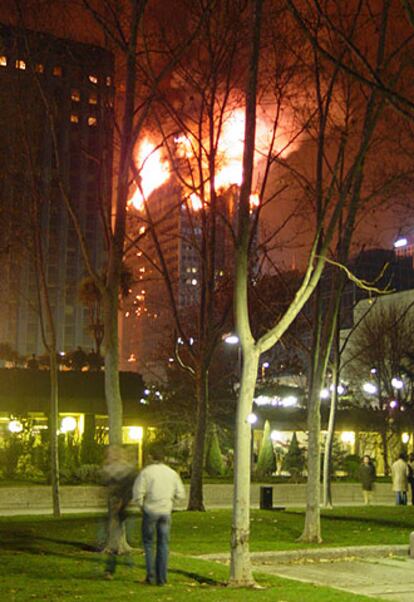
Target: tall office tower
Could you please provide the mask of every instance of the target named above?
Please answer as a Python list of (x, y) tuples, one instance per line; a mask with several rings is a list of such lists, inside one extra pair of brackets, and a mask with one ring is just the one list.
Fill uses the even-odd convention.
[(0, 292), (0, 342), (9, 342), (20, 354), (43, 353), (37, 302), (36, 270), (33, 259), (31, 218), (35, 205), (40, 211), (40, 237), (43, 243), (44, 265), (57, 334), (58, 348), (63, 351), (72, 349), (79, 345), (89, 347), (93, 345), (88, 323), (88, 313), (78, 300), (78, 286), (85, 272), (78, 239), (63, 199), (66, 194), (79, 219), (93, 265), (99, 269), (104, 260), (103, 216), (109, 217), (112, 159), (112, 127), (111, 110), (113, 94), (113, 55), (102, 48), (38, 33), (0, 25), (0, 257), (1, 265)]
[[(171, 297), (175, 299), (175, 309), (185, 327), (189, 337), (197, 337), (198, 308), (200, 304), (200, 286), (202, 279), (201, 271), (206, 261), (206, 250), (204, 246), (211, 241), (203, 241), (203, 236), (207, 229), (202, 221), (210, 219), (208, 207), (201, 211), (201, 202), (193, 195), (187, 196), (178, 182), (172, 179), (152, 193), (148, 200), (150, 218), (131, 208), (131, 232), (139, 237), (136, 247), (131, 251), (128, 262), (133, 268), (135, 281), (130, 298), (125, 302), (121, 330), (121, 369), (139, 370), (147, 382), (163, 380), (170, 355), (174, 349), (174, 339), (177, 335)], [(231, 231), (234, 227), (235, 215), (235, 197), (238, 187), (232, 187), (217, 199), (215, 250), (215, 276), (217, 289), (233, 277), (234, 261), (234, 241)], [(163, 267), (169, 278), (168, 285), (160, 271), (160, 250), (162, 255)]]

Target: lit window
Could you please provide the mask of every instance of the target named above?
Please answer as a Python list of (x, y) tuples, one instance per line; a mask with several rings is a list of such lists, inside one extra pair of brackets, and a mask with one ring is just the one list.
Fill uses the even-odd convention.
[(44, 73), (44, 65), (39, 63), (35, 65), (35, 72), (40, 74)]
[(98, 102), (97, 95), (95, 94), (91, 94), (89, 97), (89, 104), (92, 105), (96, 105)]
[(89, 81), (93, 84), (98, 84), (98, 77), (96, 75), (90, 74), (88, 77)]
[(74, 88), (71, 92), (71, 100), (74, 102), (80, 102), (80, 94), (79, 90), (75, 89)]
[(71, 123), (79, 123), (79, 116), (75, 114), (71, 114), (70, 119)]
[(16, 68), (16, 69), (25, 70), (26, 68), (26, 62), (24, 60), (18, 59), (17, 59), (15, 64)]
[(62, 67), (60, 66), (55, 66), (52, 72), (55, 77), (61, 77), (62, 75)]
[(92, 127), (93, 127), (97, 125), (97, 118), (93, 116), (89, 116), (88, 119), (88, 125)]
[(3, 55), (1, 55), (0, 58), (0, 66), (5, 67), (7, 66), (7, 57)]
[(105, 82), (108, 87), (112, 85), (112, 80), (111, 76), (107, 76)]

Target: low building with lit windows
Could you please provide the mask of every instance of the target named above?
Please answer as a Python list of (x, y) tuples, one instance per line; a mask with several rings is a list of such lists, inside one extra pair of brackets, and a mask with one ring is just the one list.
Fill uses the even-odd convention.
[[(49, 383), (49, 370), (7, 369), (0, 369), (0, 444), (7, 430), (18, 434), (23, 428), (23, 423), (29, 423), (33, 434), (39, 434), (48, 427), (50, 381)], [(108, 420), (104, 389), (104, 372), (83, 372), (67, 371), (59, 373), (59, 430), (62, 434), (71, 433), (77, 438), (81, 438), (87, 421), (94, 423), (96, 439), (103, 443), (108, 443)], [(142, 442), (148, 428), (152, 428), (153, 418), (148, 407), (142, 403), (145, 388), (141, 376), (136, 373), (120, 373), (121, 392), (123, 403), (123, 444), (136, 444)]]

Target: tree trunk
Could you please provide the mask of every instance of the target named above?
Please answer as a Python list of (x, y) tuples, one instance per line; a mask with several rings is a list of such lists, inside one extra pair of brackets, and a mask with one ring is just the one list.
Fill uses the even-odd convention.
[(190, 492), (188, 506), (188, 511), (205, 511), (203, 500), (203, 481), (204, 453), (206, 432), (208, 405), (208, 371), (202, 368), (197, 376), (196, 388), (197, 396), (197, 407), (196, 424), (193, 445), (192, 470), (191, 475)]
[(390, 472), (388, 457), (388, 432), (387, 425), (385, 424), (381, 432), (381, 437), (383, 453), (384, 472), (385, 476), (388, 476)]
[(122, 434), (123, 412), (122, 402), (120, 390), (119, 373), (118, 327), (118, 286), (110, 286), (103, 297), (104, 315), (105, 351), (105, 394), (108, 412), (109, 432), (109, 443), (112, 445), (122, 445)]
[(250, 485), (251, 463), (251, 425), (248, 421), (248, 416), (251, 411), (257, 375), (259, 355), (256, 351), (244, 352), (240, 393), (236, 416), (234, 482), (232, 532), (231, 543), (231, 561), (230, 584), (240, 586), (248, 586), (254, 584), (250, 559), (249, 545), (250, 529)]
[(61, 513), (60, 508), (60, 500), (59, 465), (58, 442), (58, 369), (56, 353), (53, 348), (49, 354), (50, 362), (50, 417), (49, 421), (50, 437), (50, 453), (51, 475), (52, 496), (53, 504), (53, 517), (59, 517)]
[(307, 486), (307, 499), (305, 523), (304, 530), (299, 541), (310, 543), (319, 543), (323, 540), (321, 539), (320, 516), (320, 388), (318, 378), (311, 389), (308, 405), (308, 452), (307, 467), (308, 471)]
[(333, 378), (333, 382), (334, 390), (332, 394), (329, 417), (327, 433), (325, 444), (324, 462), (323, 469), (323, 504), (325, 508), (333, 508), (332, 499), (331, 477), (332, 461), (332, 453), (336, 418), (337, 396), (336, 390), (337, 386), (337, 378)]
[[(332, 392), (329, 417), (327, 434), (325, 444), (325, 449), (323, 471), (323, 504), (325, 508), (333, 508), (332, 497), (331, 479), (332, 467), (332, 453), (335, 430), (336, 416), (336, 411), (338, 403), (339, 370), (340, 356), (340, 320), (336, 320), (335, 326), (335, 337), (333, 349), (334, 354), (332, 370), (333, 368), (332, 382), (333, 388)], [(338, 316), (340, 316), (339, 305), (338, 307)]]

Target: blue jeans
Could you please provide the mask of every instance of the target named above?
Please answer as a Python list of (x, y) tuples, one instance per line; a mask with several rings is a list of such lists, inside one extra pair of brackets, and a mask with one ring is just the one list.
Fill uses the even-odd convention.
[(396, 505), (407, 505), (407, 492), (405, 491), (397, 491), (396, 494)]
[[(167, 582), (168, 551), (171, 522), (171, 515), (154, 513), (143, 511), (142, 526), (142, 537), (146, 563), (147, 582), (156, 583), (161, 586)], [(156, 548), (155, 569), (154, 571), (153, 551), (154, 537), (156, 531)]]

